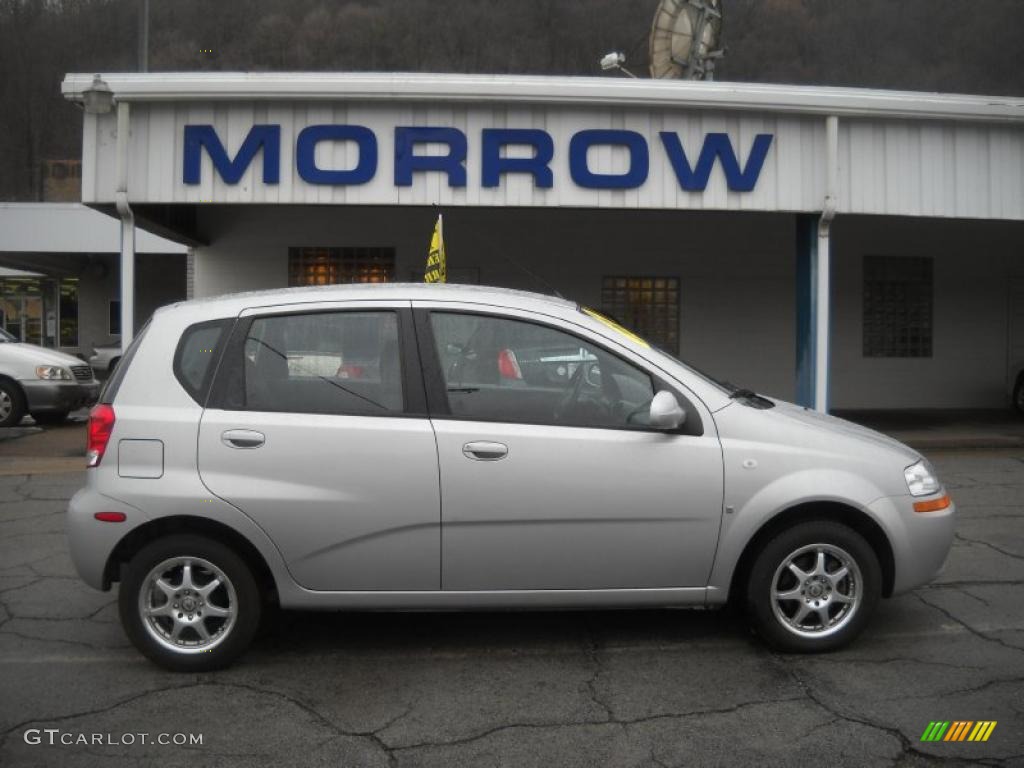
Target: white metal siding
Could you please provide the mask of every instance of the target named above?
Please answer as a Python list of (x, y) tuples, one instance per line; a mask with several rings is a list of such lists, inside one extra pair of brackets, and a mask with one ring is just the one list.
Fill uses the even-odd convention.
[[(129, 200), (142, 203), (280, 203), (347, 205), (406, 205), (564, 207), (815, 212), (821, 209), (824, 195), (824, 119), (815, 116), (678, 108), (627, 109), (591, 106), (459, 104), (435, 106), (373, 102), (196, 102), (184, 103), (139, 103), (132, 106)], [(1024, 220), (1024, 128), (1016, 124), (851, 118), (840, 120), (838, 208), (840, 212)], [(303, 127), (316, 124), (355, 124), (369, 126), (377, 136), (379, 155), (377, 173), (369, 183), (356, 186), (311, 185), (299, 178), (295, 166), (295, 139)], [(645, 184), (634, 190), (592, 190), (574, 185), (569, 173), (568, 146), (575, 131), (597, 128), (636, 130), (648, 140), (651, 172)], [(182, 181), (184, 127), (189, 124), (212, 124), (232, 157), (254, 124), (262, 123), (281, 125), (281, 179), (277, 186), (262, 183), (262, 154), (257, 155), (238, 185), (224, 184), (204, 151), (200, 186), (186, 186)], [(657, 133), (676, 130), (693, 165), (709, 132), (727, 132), (743, 165), (757, 133), (771, 133), (775, 137), (754, 191), (731, 192), (717, 163), (704, 193), (682, 191)], [(452, 126), (468, 134), (467, 187), (452, 189), (441, 173), (417, 173), (411, 188), (393, 185), (395, 126)], [(506, 174), (497, 189), (481, 188), (481, 130), (491, 127), (529, 127), (547, 130), (555, 142), (553, 189), (536, 189), (531, 176)], [(114, 117), (85, 115), (83, 197), (86, 202), (113, 201), (116, 130)], [(355, 164), (354, 144), (323, 142), (316, 158), (322, 168), (347, 168)], [(600, 173), (623, 172), (626, 160), (625, 150), (602, 147), (591, 151), (591, 170)], [(439, 149), (428, 145), (420, 153)]]
[(838, 204), (840, 212), (992, 219), (1024, 219), (1024, 128), (1017, 126), (938, 122), (849, 120), (840, 122), (840, 158)]
[[(185, 104), (132, 104), (128, 199), (135, 203), (286, 203), (309, 204), (495, 206), (774, 211), (817, 210), (823, 196), (824, 123), (819, 118), (719, 111), (562, 108), (522, 105), (508, 107), (362, 103), (233, 103), (198, 102)], [(376, 175), (369, 183), (356, 186), (309, 185), (299, 177), (295, 165), (295, 139), (304, 127), (317, 124), (354, 124), (368, 126), (377, 135), (379, 159)], [(570, 139), (579, 129), (629, 129), (647, 137), (651, 169), (645, 185), (633, 190), (594, 190), (576, 186), (570, 177), (568, 153)], [(269, 123), (281, 125), (281, 177), (277, 186), (262, 183), (262, 153), (256, 157), (238, 184), (225, 184), (204, 151), (200, 185), (188, 186), (182, 182), (184, 127), (190, 124), (212, 124), (232, 158), (254, 124)], [(747, 193), (730, 191), (718, 162), (703, 193), (682, 191), (657, 133), (676, 130), (692, 166), (696, 161), (708, 132), (727, 132), (743, 168), (757, 133), (772, 133), (774, 138), (755, 190)], [(395, 126), (443, 126), (457, 128), (468, 135), (467, 187), (451, 188), (441, 173), (416, 173), (411, 187), (399, 188), (393, 184)], [(545, 129), (554, 139), (554, 188), (536, 189), (531, 177), (520, 174), (504, 175), (498, 188), (481, 187), (481, 130), (493, 127), (527, 127)], [(85, 116), (84, 160), (91, 172), (83, 180), (83, 199), (89, 203), (113, 201), (116, 134), (113, 116)], [(351, 168), (355, 162), (354, 144), (323, 142), (316, 157), (321, 168)], [(626, 171), (626, 151), (600, 146), (590, 152), (590, 169), (597, 174)], [(439, 146), (418, 147), (419, 154), (437, 151)]]

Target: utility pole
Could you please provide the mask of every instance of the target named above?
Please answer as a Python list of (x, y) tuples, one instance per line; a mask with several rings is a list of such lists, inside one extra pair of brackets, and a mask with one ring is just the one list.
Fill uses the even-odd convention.
[(149, 17), (149, 0), (140, 0), (139, 17), (138, 46), (138, 72), (148, 72), (148, 59)]

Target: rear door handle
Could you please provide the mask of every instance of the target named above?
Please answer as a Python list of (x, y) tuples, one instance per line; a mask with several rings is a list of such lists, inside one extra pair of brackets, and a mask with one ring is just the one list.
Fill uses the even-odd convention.
[(508, 447), (504, 444), (495, 442), (479, 441), (467, 443), (463, 446), (463, 453), (468, 459), (483, 461), (495, 461), (504, 458), (508, 453)]
[(238, 429), (223, 431), (221, 438), (222, 442), (229, 447), (239, 449), (252, 449), (260, 447), (265, 443), (265, 435), (257, 431)]

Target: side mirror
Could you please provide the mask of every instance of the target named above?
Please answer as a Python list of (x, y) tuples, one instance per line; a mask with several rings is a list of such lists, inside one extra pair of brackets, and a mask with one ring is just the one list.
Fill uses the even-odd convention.
[(669, 430), (677, 429), (685, 422), (686, 414), (679, 404), (674, 394), (666, 390), (662, 390), (655, 394), (650, 405), (648, 425), (656, 429)]

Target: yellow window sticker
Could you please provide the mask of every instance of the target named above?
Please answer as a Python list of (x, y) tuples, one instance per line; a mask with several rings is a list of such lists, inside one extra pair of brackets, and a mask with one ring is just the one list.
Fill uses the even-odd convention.
[(586, 307), (581, 307), (583, 312), (608, 327), (637, 344), (645, 348), (650, 348), (650, 345), (644, 339), (628, 330), (609, 318), (594, 310)]

